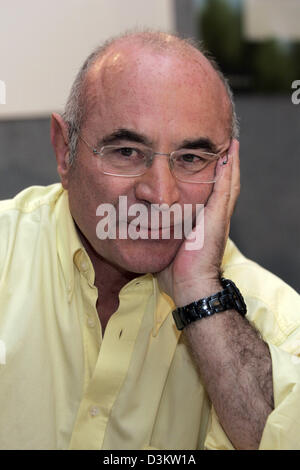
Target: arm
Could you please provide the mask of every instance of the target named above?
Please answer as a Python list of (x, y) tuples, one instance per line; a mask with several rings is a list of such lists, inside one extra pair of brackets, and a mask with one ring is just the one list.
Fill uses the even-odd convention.
[(222, 427), (235, 448), (240, 449), (258, 449), (267, 418), (273, 407), (272, 390), (272, 367), (268, 348), (250, 324), (235, 311), (228, 311), (196, 322), (187, 327), (185, 333), (189, 341), (201, 375)]
[[(235, 311), (226, 311), (195, 322), (184, 329), (206, 388), (222, 426), (235, 448), (242, 449), (253, 449), (258, 448), (266, 420), (273, 407), (272, 372), (271, 360), (268, 348), (250, 324)], [(230, 220), (239, 191), (238, 144), (235, 140), (231, 148), (229, 161), (226, 166), (219, 166), (218, 171), (220, 175), (205, 208), (204, 222), (205, 226), (203, 247), (196, 251), (186, 251), (183, 243), (172, 265), (157, 276), (162, 287), (174, 300), (176, 306), (182, 306), (222, 290), (219, 280), (221, 263), (228, 233)]]

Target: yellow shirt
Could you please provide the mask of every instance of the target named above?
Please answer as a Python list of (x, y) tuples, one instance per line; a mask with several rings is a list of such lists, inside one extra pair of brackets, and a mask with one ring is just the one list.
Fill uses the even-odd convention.
[[(8, 449), (233, 449), (222, 429), (205, 391), (185, 342), (185, 335), (177, 331), (171, 314), (173, 302), (159, 291), (155, 277), (147, 274), (131, 281), (121, 289), (119, 308), (110, 319), (103, 338), (96, 308), (98, 292), (94, 284), (94, 272), (91, 262), (78, 237), (69, 210), (67, 194), (58, 183), (47, 187), (30, 187), (12, 199), (0, 204), (0, 448)], [(300, 302), (298, 294), (276, 277), (242, 256), (230, 240), (225, 251), (223, 266), (225, 276), (235, 281), (242, 292), (248, 307), (248, 320), (256, 326), (269, 345), (272, 357), (276, 408), (269, 416), (261, 442), (261, 449), (300, 449)]]

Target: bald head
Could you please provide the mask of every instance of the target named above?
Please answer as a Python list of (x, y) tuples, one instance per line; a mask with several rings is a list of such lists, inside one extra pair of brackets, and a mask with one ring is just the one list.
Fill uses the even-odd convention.
[(140, 32), (126, 34), (108, 41), (103, 45), (97, 48), (87, 59), (80, 70), (72, 87), (63, 117), (69, 126), (70, 154), (71, 161), (75, 158), (78, 135), (83, 125), (100, 104), (99, 113), (103, 104), (112, 98), (116, 99), (119, 92), (127, 95), (129, 107), (131, 97), (135, 92), (137, 87), (144, 87), (144, 78), (147, 73), (147, 78), (152, 77), (154, 81), (164, 78), (173, 81), (173, 99), (176, 94), (178, 87), (193, 87), (194, 93), (205, 93), (206, 99), (206, 107), (210, 106), (211, 111), (219, 115), (224, 114), (224, 128), (231, 137), (237, 137), (237, 125), (232, 95), (226, 80), (218, 69), (213, 60), (209, 58), (193, 44), (176, 36), (159, 32)]

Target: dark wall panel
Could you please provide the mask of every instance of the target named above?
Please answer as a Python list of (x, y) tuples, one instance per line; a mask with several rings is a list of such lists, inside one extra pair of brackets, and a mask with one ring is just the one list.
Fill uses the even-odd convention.
[(50, 139), (50, 119), (27, 119), (29, 120), (9, 121), (0, 121), (0, 200), (11, 197), (21, 190), (30, 185), (43, 185), (50, 184), (59, 180), (56, 170), (56, 162)]
[(293, 105), (289, 96), (264, 97), (260, 96), (237, 98), (237, 112), (240, 117), (241, 169), (242, 186), (240, 198), (233, 221), (232, 230), (232, 236), (238, 243), (242, 251), (249, 257), (257, 261), (284, 279), (300, 292), (300, 213), (299, 209), (300, 201), (300, 186), (299, 182), (300, 168), (300, 106)]

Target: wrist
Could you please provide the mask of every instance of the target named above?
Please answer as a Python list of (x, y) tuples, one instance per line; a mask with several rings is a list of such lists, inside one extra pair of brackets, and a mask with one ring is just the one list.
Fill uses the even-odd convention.
[(207, 297), (214, 294), (222, 289), (222, 285), (220, 279), (214, 279), (203, 279), (196, 281), (179, 285), (174, 290), (174, 302), (177, 307), (182, 307), (198, 300), (202, 298)]
[[(187, 294), (183, 295), (176, 299), (178, 303), (176, 308), (172, 313), (177, 327), (180, 331), (185, 327), (194, 322), (225, 311), (235, 310), (243, 316), (246, 316), (247, 308), (243, 298), (237, 286), (229, 279), (222, 278), (220, 281), (221, 288), (219, 287), (219, 283), (206, 283), (204, 288), (200, 290), (202, 296), (196, 300), (193, 300), (187, 304), (188, 299), (194, 297), (194, 295)], [(209, 294), (203, 296), (203, 292), (209, 292)], [(211, 289), (215, 289), (213, 293), (211, 293)]]

